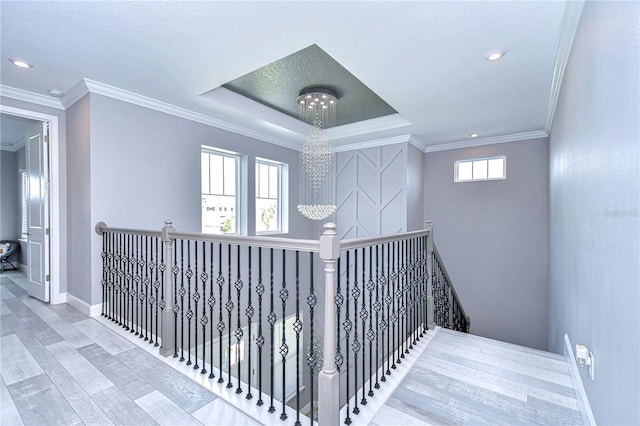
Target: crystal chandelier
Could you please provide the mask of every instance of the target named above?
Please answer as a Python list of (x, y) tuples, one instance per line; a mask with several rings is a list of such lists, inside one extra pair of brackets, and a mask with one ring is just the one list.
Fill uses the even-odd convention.
[(322, 88), (310, 88), (301, 92), (297, 99), (299, 114), (300, 119), (310, 124), (311, 126), (301, 153), (299, 161), (300, 167), (300, 189), (298, 211), (304, 216), (313, 220), (325, 219), (336, 210), (333, 186), (332, 162), (333, 153), (324, 129), (335, 125), (335, 120), (337, 97), (333, 92)]

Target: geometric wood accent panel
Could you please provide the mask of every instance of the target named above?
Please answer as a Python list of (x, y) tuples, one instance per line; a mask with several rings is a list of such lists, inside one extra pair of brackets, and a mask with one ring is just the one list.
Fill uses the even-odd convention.
[(359, 150), (340, 152), (336, 154), (336, 194), (337, 208), (335, 216), (341, 238), (355, 238), (404, 232), (407, 228), (407, 144), (398, 144), (381, 147), (376, 147)]

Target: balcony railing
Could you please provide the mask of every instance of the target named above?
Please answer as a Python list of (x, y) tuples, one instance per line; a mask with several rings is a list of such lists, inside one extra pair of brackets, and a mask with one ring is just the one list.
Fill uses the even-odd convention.
[(430, 222), (425, 230), (389, 236), (340, 241), (334, 224), (327, 224), (320, 240), (307, 240), (178, 233), (169, 220), (161, 232), (107, 227), (103, 222), (96, 225), (97, 232), (103, 236), (102, 267), (103, 315), (159, 349), (161, 354), (174, 357), (191, 369), (225, 386), (285, 421), (314, 424), (317, 411), (320, 425), (339, 424), (341, 408), (346, 407), (346, 425), (384, 383), (428, 329), (436, 324), (468, 331), (468, 321), (433, 244)]

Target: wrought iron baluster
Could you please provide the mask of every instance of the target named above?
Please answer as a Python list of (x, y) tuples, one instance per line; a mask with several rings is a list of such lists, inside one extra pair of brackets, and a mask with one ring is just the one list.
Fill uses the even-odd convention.
[(133, 312), (132, 331), (136, 337), (137, 336), (140, 322), (139, 319), (139, 305), (138, 301), (140, 280), (139, 261), (139, 239), (137, 235), (133, 235), (134, 256), (132, 260), (134, 264), (133, 265), (132, 269), (135, 275), (133, 276), (134, 290), (132, 294), (132, 306)]
[(282, 287), (280, 291), (280, 298), (282, 302), (282, 339), (280, 349), (280, 354), (282, 358), (282, 412), (280, 416), (280, 420), (286, 420), (287, 416), (285, 409), (286, 405), (285, 403), (286, 395), (285, 382), (286, 384), (286, 358), (288, 354), (288, 346), (286, 343), (286, 312), (285, 314), (286, 306), (286, 301), (288, 298), (288, 291), (286, 288), (286, 252), (283, 248), (282, 253)]
[[(379, 297), (379, 286), (380, 282), (379, 269), (379, 247), (380, 246), (376, 245), (375, 256), (376, 260), (375, 279), (375, 293), (376, 291), (374, 307), (376, 328), (375, 333), (375, 339), (376, 343), (375, 346), (376, 350), (375, 365), (375, 371), (376, 379), (375, 383), (374, 388), (379, 389), (380, 385), (378, 380), (379, 376), (378, 369), (379, 371), (379, 346), (380, 348), (379, 333), (380, 329), (379, 318), (380, 311), (382, 307)], [(382, 314), (384, 320), (384, 310)], [(384, 379), (384, 374), (382, 378)], [(384, 335), (383, 338), (384, 341)]]
[(406, 252), (406, 240), (401, 240), (401, 265), (400, 274), (402, 290), (401, 300), (402, 304), (400, 309), (401, 319), (401, 351), (400, 358), (404, 358), (406, 350), (407, 332), (407, 293), (408, 285), (407, 287)]
[(408, 319), (410, 324), (409, 329), (409, 349), (412, 350), (415, 342), (415, 323), (414, 319), (415, 309), (415, 287), (414, 260), (413, 239), (409, 239), (407, 242), (408, 246), (408, 271), (409, 295), (408, 297), (409, 301), (408, 305), (409, 309), (409, 317)]
[(180, 345), (181, 355), (179, 361), (184, 361), (184, 313), (185, 315), (184, 306), (184, 297), (186, 293), (186, 289), (184, 285), (185, 270), (184, 267), (184, 240), (181, 240), (180, 260), (181, 266), (180, 265), (181, 277), (181, 284), (179, 292), (180, 298), (180, 334), (181, 338), (180, 341)]
[(366, 248), (362, 248), (362, 294), (362, 301), (360, 313), (360, 317), (362, 321), (362, 392), (361, 405), (366, 405), (367, 401), (365, 397), (366, 369), (366, 345), (367, 333), (365, 332), (368, 315), (368, 311), (366, 309), (366, 281), (365, 277), (366, 265), (365, 261), (366, 257)]
[(262, 406), (264, 403), (262, 399), (262, 388), (263, 348), (265, 340), (263, 335), (262, 320), (262, 301), (265, 288), (264, 287), (262, 275), (262, 247), (258, 247), (258, 284), (256, 288), (256, 292), (258, 295), (258, 335), (256, 342), (258, 349), (258, 375), (259, 393), (258, 400), (256, 403), (257, 406)]
[(252, 338), (252, 318), (254, 314), (254, 309), (252, 305), (252, 247), (248, 245), (248, 299), (247, 306), (245, 313), (247, 317), (248, 329), (248, 367), (247, 371), (248, 381), (248, 391), (246, 397), (247, 400), (252, 399), (251, 387), (252, 367), (252, 349), (253, 345)]
[[(158, 238), (154, 237), (151, 241), (151, 255), (150, 276), (152, 284), (151, 293), (151, 297), (149, 301), (150, 305), (150, 320), (151, 324), (150, 331), (150, 344), (156, 344), (159, 337), (158, 326), (158, 312), (157, 308), (158, 300), (158, 292), (160, 284), (158, 273), (159, 260), (158, 255)], [(155, 326), (155, 335), (156, 337), (154, 341), (154, 324)]]
[(302, 331), (303, 325), (300, 319), (299, 297), (300, 293), (299, 288), (300, 273), (299, 256), (299, 251), (295, 251), (295, 264), (296, 262), (295, 271), (295, 292), (296, 318), (294, 324), (294, 329), (296, 336), (296, 419), (295, 426), (301, 426), (300, 419), (300, 332)]
[(315, 351), (314, 338), (314, 308), (317, 302), (317, 298), (314, 291), (313, 256), (313, 252), (309, 252), (309, 274), (310, 286), (309, 295), (307, 298), (307, 302), (309, 306), (310, 317), (309, 321), (310, 339), (310, 350), (308, 358), (308, 364), (310, 371), (310, 425), (313, 426), (314, 422), (314, 371), (317, 364), (318, 356)]
[[(192, 314), (193, 319), (194, 341), (194, 365), (193, 369), (197, 369), (199, 368), (197, 356), (198, 334), (198, 304), (200, 297), (198, 289), (198, 246), (197, 241), (194, 241), (194, 268), (191, 273), (194, 278), (194, 291), (192, 295), (190, 294), (189, 300), (194, 302)], [(191, 355), (191, 341), (189, 336), (188, 352), (189, 356), (188, 357), (189, 361), (186, 365), (190, 365)], [(189, 326), (188, 331), (190, 337), (191, 328), (191, 319), (189, 319)], [(189, 293), (191, 290), (191, 281), (189, 277)], [(191, 261), (191, 255), (189, 252), (189, 261)], [(190, 239), (188, 242), (188, 247), (190, 247)]]
[[(160, 339), (161, 339), (158, 325), (158, 320), (159, 312), (164, 311), (166, 304), (164, 289), (165, 285), (165, 276), (166, 265), (164, 257), (164, 242), (160, 240), (160, 263), (158, 267), (158, 274), (160, 277), (160, 281), (159, 285), (160, 289), (160, 299), (157, 305), (156, 310), (156, 330), (157, 332), (156, 341), (154, 345), (155, 347), (159, 346)], [(167, 262), (171, 260), (168, 258)], [(156, 289), (156, 295), (157, 293), (157, 287)]]
[[(369, 296), (369, 309), (368, 313), (369, 323), (369, 327), (367, 333), (367, 337), (369, 341), (369, 387), (368, 396), (373, 396), (374, 394), (372, 387), (373, 383), (373, 341), (375, 337), (375, 334), (373, 330), (373, 291), (375, 290), (375, 286), (372, 275), (373, 263), (373, 247), (369, 245), (369, 254), (368, 258), (369, 268), (369, 279), (367, 282), (367, 289)], [(364, 274), (364, 267), (363, 272)]]
[(268, 410), (269, 414), (275, 412), (274, 401), (274, 378), (275, 336), (274, 327), (276, 319), (276, 315), (274, 309), (274, 265), (273, 248), (270, 248), (270, 312), (268, 318), (270, 325), (270, 342), (271, 346), (270, 355), (270, 406)]
[(231, 364), (231, 340), (232, 318), (232, 313), (234, 305), (231, 299), (232, 284), (232, 261), (231, 244), (227, 244), (227, 256), (228, 254), (227, 265), (228, 287), (226, 308), (228, 315), (228, 330), (227, 359), (227, 364), (228, 382), (226, 386), (228, 389), (233, 387), (232, 381)]
[(390, 366), (390, 359), (392, 356), (390, 343), (392, 331), (391, 326), (390, 310), (390, 306), (392, 302), (392, 298), (390, 292), (392, 283), (391, 282), (389, 274), (390, 274), (390, 243), (386, 243), (387, 251), (387, 257), (386, 261), (387, 271), (387, 275), (385, 275), (386, 289), (386, 295), (384, 296), (384, 300), (386, 307), (386, 316), (387, 320), (385, 328), (386, 332), (386, 354), (384, 358), (386, 359), (387, 367), (384, 375), (391, 375)]
[(127, 319), (126, 323), (127, 325), (126, 329), (133, 333), (134, 332), (133, 299), (134, 295), (133, 280), (133, 262), (135, 261), (133, 257), (133, 236), (130, 234), (128, 234), (127, 260), (128, 264), (127, 269), (127, 304), (130, 308), (130, 312), (127, 308)]
[(237, 278), (235, 283), (235, 287), (237, 291), (237, 327), (235, 334), (237, 344), (236, 353), (236, 360), (238, 375), (238, 386), (236, 390), (236, 394), (242, 393), (241, 382), (241, 343), (243, 335), (241, 324), (241, 291), (243, 287), (243, 282), (241, 278), (240, 255), (240, 245), (238, 245), (236, 259)]
[(394, 351), (396, 352), (393, 368), (395, 369), (397, 364), (401, 363), (400, 353), (401, 349), (401, 318), (400, 314), (401, 302), (401, 272), (400, 274), (401, 241), (397, 241), (395, 249), (395, 270), (396, 278), (394, 286), (395, 293), (394, 296), (394, 314), (396, 318), (395, 333)]
[(209, 379), (213, 379), (215, 377), (214, 372), (214, 341), (213, 337), (214, 333), (214, 308), (216, 300), (214, 294), (214, 244), (212, 241), (210, 244), (210, 272), (209, 276), (210, 280), (209, 296), (208, 300), (209, 310), (209, 314), (210, 322), (209, 320), (210, 346), (210, 370)]
[(340, 273), (341, 269), (341, 257), (338, 257), (337, 261), (336, 282), (337, 282), (336, 291), (334, 298), (334, 303), (336, 307), (336, 333), (337, 337), (336, 342), (336, 347), (335, 362), (338, 372), (341, 372), (341, 367), (344, 361), (344, 358), (341, 352), (341, 310), (344, 302), (344, 298), (342, 294), (341, 283), (341, 277)]
[(358, 335), (358, 299), (360, 295), (360, 289), (357, 281), (358, 271), (358, 249), (354, 249), (354, 277), (352, 295), (354, 300), (353, 311), (353, 316), (354, 320), (353, 322), (354, 332), (352, 348), (354, 355), (354, 406), (353, 413), (357, 415), (360, 411), (358, 404), (357, 392), (358, 388), (358, 354), (361, 347)]
[[(185, 275), (187, 278), (187, 310), (186, 314), (187, 320), (187, 353), (188, 357), (186, 365), (192, 365), (191, 356), (191, 322), (194, 314), (191, 303), (192, 298), (191, 293), (191, 279), (193, 275), (193, 271), (191, 268), (191, 240), (187, 240), (187, 269)], [(184, 327), (183, 332), (184, 334)]]
[[(346, 413), (345, 424), (349, 425), (353, 422), (350, 417), (350, 390), (349, 386), (350, 382), (349, 357), (349, 342), (350, 332), (352, 328), (352, 322), (350, 318), (349, 302), (350, 292), (349, 288), (350, 278), (350, 251), (346, 250), (346, 271), (345, 294), (346, 298), (345, 303), (345, 319), (343, 323), (343, 327), (345, 331), (345, 356), (346, 378)], [(339, 274), (339, 267), (338, 272)]]
[(217, 327), (219, 334), (219, 374), (218, 383), (223, 383), (224, 381), (222, 374), (223, 370), (223, 333), (225, 328), (225, 324), (223, 320), (223, 287), (225, 282), (224, 277), (222, 271), (222, 251), (223, 253), (222, 243), (220, 243), (218, 253), (218, 269), (219, 273), (216, 281), (218, 285), (219, 291), (219, 321)]
[[(202, 240), (202, 271), (200, 275), (202, 286), (201, 288), (203, 301), (202, 306), (202, 313), (200, 323), (202, 327), (202, 368), (200, 372), (203, 375), (207, 373), (206, 364), (206, 327), (209, 322), (206, 308), (208, 303), (205, 303), (206, 291), (206, 284), (209, 278), (207, 271), (206, 264), (206, 243)], [(197, 337), (196, 339), (196, 353), (197, 351)], [(197, 352), (196, 354), (196, 360), (197, 358)]]
[(148, 302), (149, 298), (149, 286), (150, 282), (149, 273), (149, 262), (148, 264), (149, 256), (149, 237), (145, 235), (144, 240), (145, 244), (145, 256), (144, 260), (145, 266), (145, 276), (143, 280), (144, 286), (144, 304), (143, 304), (145, 312), (144, 313), (144, 331), (145, 333), (144, 340), (147, 341), (149, 340), (149, 306)]

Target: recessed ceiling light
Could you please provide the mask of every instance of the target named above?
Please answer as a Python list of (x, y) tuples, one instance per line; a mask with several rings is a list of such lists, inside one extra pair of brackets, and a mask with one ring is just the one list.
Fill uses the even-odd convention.
[(486, 60), (491, 61), (495, 61), (501, 58), (505, 55), (505, 52), (504, 51), (496, 50), (498, 51), (493, 51), (488, 53), (485, 57)]
[(64, 92), (60, 90), (54, 89), (49, 89), (49, 93), (52, 97), (61, 98), (64, 96)]
[(33, 65), (23, 60), (19, 59), (10, 58), (9, 61), (15, 65), (21, 68), (31, 68), (34, 66)]
[(476, 138), (480, 135), (477, 133), (470, 133), (469, 136), (471, 138)]

